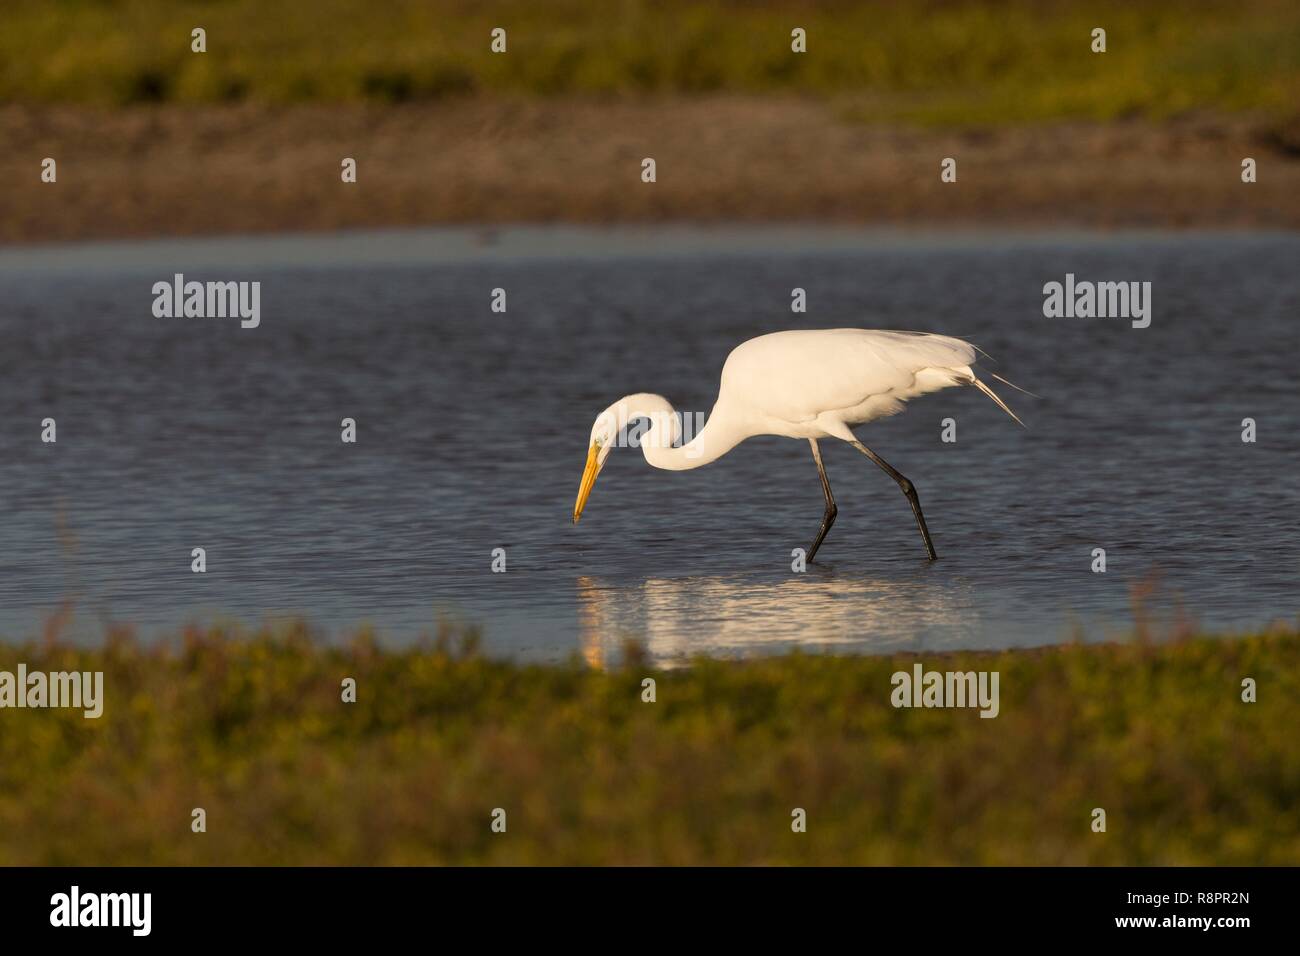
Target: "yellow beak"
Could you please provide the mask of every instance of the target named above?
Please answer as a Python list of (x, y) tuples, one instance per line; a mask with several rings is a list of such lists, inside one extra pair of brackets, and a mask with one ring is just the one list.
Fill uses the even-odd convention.
[(573, 514), (573, 522), (577, 524), (601, 468), (601, 464), (598, 458), (599, 447), (593, 442), (590, 447)]

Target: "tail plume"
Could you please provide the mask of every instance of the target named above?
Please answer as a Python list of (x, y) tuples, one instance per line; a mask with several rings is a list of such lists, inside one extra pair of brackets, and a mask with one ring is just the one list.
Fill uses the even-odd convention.
[(992, 377), (1014, 389), (1035, 398), (1040, 398), (1040, 396), (1011, 382), (999, 375), (990, 372), (991, 378)]
[[(1023, 427), (1027, 428), (1014, 412), (1006, 405), (1000, 397), (996, 394), (984, 383), (977, 378), (972, 374), (970, 383), (976, 387), (993, 401), (1014, 420)], [(1012, 387), (1017, 388), (1009, 382), (1005, 382)], [(1006, 381), (999, 377), (999, 381)]]

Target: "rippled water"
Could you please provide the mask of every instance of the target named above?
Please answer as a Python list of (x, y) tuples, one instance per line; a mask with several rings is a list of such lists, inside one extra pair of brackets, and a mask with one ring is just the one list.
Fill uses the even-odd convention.
[[(0, 252), (0, 634), (26, 638), (62, 609), (67, 633), (88, 639), (115, 621), (154, 636), (187, 621), (305, 616), (329, 635), (366, 621), (397, 640), (418, 636), (446, 617), (480, 623), (488, 651), (531, 658), (607, 657), (633, 637), (661, 657), (790, 649), (861, 651), (1038, 644), (1127, 628), (1132, 588), (1155, 583), (1154, 608), (1178, 608), (1215, 629), (1255, 626), (1300, 611), (1300, 392), (1296, 372), (1300, 239), (1288, 235), (915, 237), (798, 230), (735, 232), (516, 230), (57, 248)], [(708, 412), (727, 351), (747, 337), (782, 328), (839, 326), (924, 329), (968, 337), (998, 360), (991, 368), (1042, 397), (1000, 389), (1030, 427), (1023, 431), (974, 389), (950, 390), (915, 401), (903, 416), (859, 428), (860, 438), (916, 483), (941, 560), (929, 565), (904, 497), (868, 460), (836, 442), (822, 444), (840, 515), (815, 565), (793, 574), (790, 549), (809, 546), (823, 511), (819, 482), (806, 442), (759, 437), (697, 472), (655, 472), (633, 448), (614, 453), (577, 528), (569, 520), (594, 416), (629, 391), (659, 391), (684, 411)], [(190, 278), (261, 280), (262, 326), (242, 331), (236, 320), (153, 318), (151, 285), (180, 269)], [(1154, 318), (1144, 331), (1121, 320), (1043, 318), (1041, 286), (1070, 272), (1082, 279), (1152, 281)], [(790, 289), (807, 289), (808, 314), (790, 314)], [(341, 418), (357, 419), (358, 444), (340, 442)], [(191, 548), (207, 549), (207, 573), (190, 572)], [(57, 419), (57, 444), (39, 441), (44, 417)], [(1093, 548), (1107, 550), (1108, 573), (1091, 573)], [(492, 288), (508, 293), (506, 314), (489, 310)], [(940, 441), (943, 418), (957, 420), (957, 443)], [(491, 573), (492, 549), (505, 548), (507, 573)], [(1241, 442), (1244, 417), (1257, 420), (1258, 442)]]

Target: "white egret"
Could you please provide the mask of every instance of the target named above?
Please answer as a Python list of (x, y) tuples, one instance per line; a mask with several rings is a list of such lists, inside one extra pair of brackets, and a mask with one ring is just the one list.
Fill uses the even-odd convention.
[(718, 397), (705, 426), (687, 443), (679, 446), (680, 424), (672, 405), (659, 394), (638, 393), (625, 396), (601, 413), (591, 429), (588, 455), (572, 518), (577, 524), (596, 479), (620, 435), (633, 420), (648, 419), (653, 423), (639, 440), (647, 462), (664, 470), (690, 470), (712, 462), (751, 436), (772, 435), (808, 440), (818, 469), (826, 505), (820, 529), (806, 557), (812, 561), (836, 518), (837, 510), (817, 442), (832, 437), (849, 443), (893, 478), (910, 503), (930, 559), (937, 558), (913, 484), (857, 439), (849, 427), (901, 412), (904, 401), (953, 385), (974, 385), (1020, 424), (1020, 418), (971, 371), (978, 354), (974, 346), (958, 338), (926, 333), (855, 329), (781, 331), (753, 338), (733, 349), (723, 366)]

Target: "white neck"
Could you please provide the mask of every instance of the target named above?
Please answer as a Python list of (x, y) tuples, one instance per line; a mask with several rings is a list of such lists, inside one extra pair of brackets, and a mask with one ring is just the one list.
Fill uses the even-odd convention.
[(614, 416), (620, 431), (630, 422), (639, 419), (650, 419), (652, 426), (640, 434), (640, 443), (647, 462), (657, 468), (667, 470), (687, 470), (697, 468), (716, 460), (750, 435), (722, 404), (715, 405), (705, 426), (686, 445), (677, 446), (681, 431), (678, 417), (672, 405), (662, 396), (649, 393), (639, 393), (626, 396), (606, 410)]

